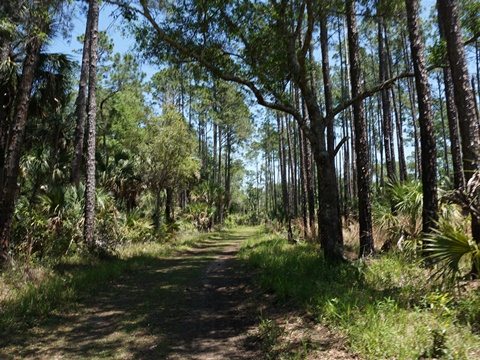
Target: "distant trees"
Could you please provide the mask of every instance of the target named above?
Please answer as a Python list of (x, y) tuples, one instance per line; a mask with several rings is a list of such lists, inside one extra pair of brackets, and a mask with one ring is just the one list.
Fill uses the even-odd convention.
[(140, 170), (143, 175), (144, 180), (155, 197), (154, 223), (157, 230), (160, 225), (162, 198), (165, 197), (165, 216), (167, 223), (173, 223), (172, 208), (174, 195), (188, 187), (190, 183), (194, 184), (199, 172), (199, 163), (194, 156), (196, 145), (192, 134), (183, 116), (176, 111), (172, 105), (165, 105), (160, 117), (152, 117), (146, 125), (144, 141), (139, 147), (141, 161)]
[[(416, 3), (408, 2), (407, 11), (400, 6), (379, 0), (363, 9), (364, 13), (359, 31), (366, 36), (362, 44), (355, 41), (353, 2), (348, 2), (346, 7), (330, 4), (321, 7), (309, 0), (292, 4), (283, 0), (264, 3), (239, 2), (226, 6), (210, 1), (200, 6), (193, 2), (183, 3), (181, 11), (174, 6), (153, 8), (147, 1), (139, 1), (138, 7), (121, 4), (127, 15), (138, 14), (148, 21), (136, 27), (138, 43), (145, 53), (161, 61), (193, 62), (207, 70), (215, 77), (242, 85), (250, 90), (259, 104), (285, 114), (277, 117), (278, 144), (268, 150), (278, 149), (279, 174), (270, 174), (271, 162), (267, 155), (264, 168), (265, 209), (271, 208), (271, 195), (278, 191), (268, 178), (278, 176), (284, 207), (288, 213), (297, 209), (300, 202), (305, 224), (307, 211), (313, 219), (311, 188), (312, 167), (308, 166), (309, 154), (315, 159), (315, 178), (317, 189), (319, 233), (325, 255), (332, 259), (342, 258), (341, 218), (353, 209), (363, 223), (360, 232), (361, 243), (367, 254), (373, 250), (369, 221), (371, 184), (372, 180), (377, 184), (375, 191), (383, 191), (385, 172), (389, 182), (406, 181), (408, 177), (404, 143), (410, 140), (414, 145), (412, 169), (416, 178), (421, 177), (424, 185), (424, 232), (434, 226), (437, 206), (436, 183), (437, 179), (433, 114), (427, 97), (429, 84), (426, 59), (420, 39), (422, 34), (415, 8)], [(293, 151), (298, 143), (282, 136), (295, 134), (287, 130), (285, 119), (295, 119), (301, 132), (296, 139), (309, 139), (298, 154)], [(330, 65), (329, 46), (337, 46), (339, 55), (334, 67)], [(300, 167), (288, 166), (294, 173), (288, 174), (285, 162), (298, 156)], [(224, 130), (214, 124), (214, 149), (220, 149), (217, 137)], [(315, 53), (313, 37), (318, 33), (320, 37), (319, 52)], [(288, 186), (292, 186), (292, 199), (286, 196)], [(338, 33), (338, 41), (331, 40), (334, 31)], [(341, 113), (342, 127), (338, 127), (337, 118)], [(410, 47), (406, 35), (408, 30), (410, 35)], [(412, 68), (416, 79), (414, 88)], [(417, 113), (420, 129), (418, 137)], [(392, 18), (405, 20), (393, 22)], [(362, 80), (361, 70), (366, 70)]]

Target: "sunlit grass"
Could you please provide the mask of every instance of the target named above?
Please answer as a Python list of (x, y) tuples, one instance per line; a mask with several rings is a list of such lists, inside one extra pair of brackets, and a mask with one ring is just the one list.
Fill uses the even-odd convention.
[(241, 257), (258, 270), (258, 281), (264, 289), (275, 292), (279, 299), (293, 303), (309, 311), (321, 322), (345, 335), (346, 343), (352, 351), (368, 359), (403, 359), (432, 358), (475, 359), (480, 357), (480, 339), (477, 332), (480, 313), (476, 308), (480, 302), (479, 292), (461, 293), (455, 289), (440, 291), (438, 287), (430, 278), (430, 274), (418, 264), (407, 260), (399, 254), (391, 254), (372, 259), (345, 264), (332, 264), (325, 261), (318, 247), (308, 244), (290, 245), (283, 237), (267, 234), (258, 234), (242, 246)]

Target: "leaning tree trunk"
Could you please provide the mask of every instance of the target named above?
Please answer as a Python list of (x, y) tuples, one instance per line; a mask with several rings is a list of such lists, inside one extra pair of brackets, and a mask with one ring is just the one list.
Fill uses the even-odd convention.
[(422, 231), (425, 233), (430, 232), (432, 228), (435, 228), (438, 217), (437, 183), (436, 170), (436, 146), (434, 134), (433, 119), (433, 114), (431, 106), (430, 87), (428, 81), (428, 77), (425, 60), (424, 45), (423, 43), (418, 12), (418, 0), (406, 0), (407, 19), (412, 57), (418, 101), (421, 146), (423, 199), (423, 205), (422, 216), (423, 224)]
[(8, 257), (8, 248), (15, 203), (15, 199), (18, 190), (17, 183), (21, 153), (23, 145), (31, 91), (32, 90), (36, 67), (38, 62), (42, 41), (41, 36), (34, 36), (31, 41), (27, 44), (26, 51), (26, 55), (23, 61), (22, 73), (18, 82), (14, 106), (13, 126), (7, 153), (5, 164), (5, 174), (0, 205), (0, 263), (5, 261)]
[(89, 61), (90, 65), (89, 80), (88, 103), (88, 126), (87, 149), (86, 174), (85, 205), (84, 240), (91, 252), (95, 249), (94, 229), (95, 211), (95, 179), (96, 165), (95, 161), (96, 145), (96, 112), (97, 108), (96, 99), (96, 83), (98, 52), (98, 29), (99, 7), (98, 0), (91, 0), (89, 8), (89, 15), (91, 23), (90, 33), (88, 35), (90, 38), (90, 54)]
[[(357, 167), (358, 200), (360, 233), (360, 257), (368, 256), (374, 253), (374, 246), (372, 226), (370, 191), (370, 173), (369, 154), (367, 138), (366, 124), (363, 101), (357, 101), (353, 106), (354, 125), (355, 133), (355, 143)], [(347, 3), (347, 15), (348, 37), (352, 91), (352, 97), (355, 98), (362, 93), (362, 79), (359, 52), (359, 44), (356, 20), (356, 10), (355, 1), (349, 0)]]
[(91, 31), (91, 16), (87, 15), (85, 35), (83, 48), (81, 70), (80, 74), (79, 87), (76, 103), (76, 125), (74, 137), (74, 147), (73, 158), (71, 163), (70, 182), (78, 187), (80, 180), (82, 165), (83, 152), (85, 132), (85, 125), (87, 114), (86, 115), (87, 85), (89, 72), (90, 50), (90, 36), (88, 36)]

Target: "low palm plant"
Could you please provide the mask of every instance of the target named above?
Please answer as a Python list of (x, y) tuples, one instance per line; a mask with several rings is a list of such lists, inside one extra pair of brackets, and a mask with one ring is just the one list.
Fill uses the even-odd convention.
[[(444, 203), (438, 224), (438, 229), (434, 229), (431, 234), (425, 236), (426, 250), (429, 258), (438, 264), (438, 268), (437, 275), (445, 279), (454, 280), (461, 271), (461, 264), (464, 259), (471, 262), (474, 271), (480, 270), (480, 250), (479, 246), (469, 234), (467, 230), (467, 224), (473, 216), (480, 218), (480, 173), (476, 172), (469, 181), (465, 190), (461, 189), (457, 189), (445, 193), (440, 200)], [(463, 218), (460, 212), (460, 208), (466, 213), (471, 214), (464, 222), (457, 220)]]
[(436, 276), (445, 280), (450, 281), (454, 280), (461, 271), (461, 266), (462, 260), (468, 261), (472, 261), (476, 268), (480, 268), (480, 250), (478, 246), (465, 230), (465, 226), (459, 226), (445, 218), (440, 218), (437, 229), (433, 229), (430, 234), (425, 235), (424, 239), (427, 258), (433, 261), (437, 267)]
[(417, 182), (403, 182), (395, 181), (387, 184), (387, 195), (391, 205), (389, 210), (382, 205), (375, 210), (375, 222), (383, 234), (386, 234), (386, 240), (381, 249), (387, 251), (396, 245), (401, 249), (414, 256), (416, 256), (418, 248), (418, 240), (420, 239), (421, 225), (421, 212), (423, 204), (423, 197), (421, 183)]

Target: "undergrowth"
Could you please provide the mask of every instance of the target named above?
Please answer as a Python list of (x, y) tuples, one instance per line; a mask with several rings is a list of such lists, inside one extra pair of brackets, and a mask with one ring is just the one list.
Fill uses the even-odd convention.
[(383, 255), (378, 258), (344, 264), (334, 264), (326, 262), (317, 246), (306, 243), (291, 245), (281, 236), (260, 233), (243, 244), (240, 256), (247, 262), (258, 269), (258, 280), (264, 289), (274, 292), (281, 301), (293, 303), (313, 314), (318, 321), (343, 334), (351, 351), (367, 359), (408, 359), (431, 358), (454, 359), (476, 359), (480, 357), (480, 338), (479, 334), (480, 316), (480, 293), (476, 290), (456, 287), (442, 288), (432, 281), (428, 272), (418, 264), (408, 260), (400, 254)]
[(180, 251), (184, 250), (198, 242), (205, 240), (212, 235), (203, 234), (192, 236), (183, 236), (167, 243), (153, 242), (129, 244), (118, 250), (115, 256), (102, 260), (96, 257), (78, 254), (67, 256), (54, 263), (19, 263), (12, 265), (0, 274), (0, 336), (16, 330), (33, 326), (53, 312), (73, 307), (77, 301), (98, 289), (108, 282), (127, 272), (147, 265), (157, 258), (171, 256)]

